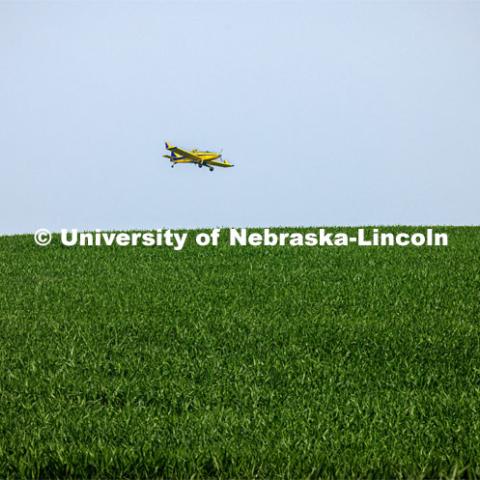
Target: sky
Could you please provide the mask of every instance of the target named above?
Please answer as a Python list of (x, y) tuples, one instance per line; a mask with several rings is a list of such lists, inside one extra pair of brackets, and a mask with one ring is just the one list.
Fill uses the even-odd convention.
[[(201, 1), (183, 2), (0, 2), (0, 234), (35, 232), (36, 228), (129, 229), (236, 227), (424, 224), (480, 225), (480, 2), (387, 1), (381, 2), (251, 1), (247, 2)], [(184, 148), (223, 149), (223, 156), (236, 166), (211, 172), (189, 165), (172, 168), (164, 157), (164, 140)]]

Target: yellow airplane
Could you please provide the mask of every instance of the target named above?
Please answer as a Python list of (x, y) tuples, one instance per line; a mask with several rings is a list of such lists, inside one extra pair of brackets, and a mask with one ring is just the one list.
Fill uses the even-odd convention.
[(215, 166), (224, 168), (233, 167), (234, 165), (225, 160), (219, 161), (222, 157), (221, 153), (206, 151), (200, 151), (195, 149), (191, 150), (185, 150), (171, 145), (167, 142), (165, 142), (165, 147), (170, 153), (170, 155), (163, 155), (164, 158), (168, 158), (172, 164), (172, 168), (177, 164), (192, 164), (196, 165), (200, 168), (204, 165), (208, 167), (210, 171), (213, 171)]

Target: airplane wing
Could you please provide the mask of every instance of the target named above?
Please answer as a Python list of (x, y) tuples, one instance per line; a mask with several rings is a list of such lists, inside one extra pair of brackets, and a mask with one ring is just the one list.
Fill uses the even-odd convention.
[(181, 149), (177, 147), (173, 147), (170, 151), (180, 155), (180, 156), (188, 158), (192, 160), (201, 162), (202, 161), (201, 157), (197, 156), (194, 154), (188, 151)]
[(223, 167), (233, 167), (233, 164), (215, 161), (216, 160), (209, 160), (207, 163), (212, 166)]

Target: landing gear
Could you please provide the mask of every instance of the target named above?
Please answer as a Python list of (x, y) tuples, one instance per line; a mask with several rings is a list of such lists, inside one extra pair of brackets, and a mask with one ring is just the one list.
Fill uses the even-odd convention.
[(207, 164), (209, 163), (203, 164), (205, 163), (199, 163), (197, 164), (199, 168), (202, 168), (205, 164), (206, 168), (207, 168), (211, 171), (212, 171), (215, 169), (211, 166)]

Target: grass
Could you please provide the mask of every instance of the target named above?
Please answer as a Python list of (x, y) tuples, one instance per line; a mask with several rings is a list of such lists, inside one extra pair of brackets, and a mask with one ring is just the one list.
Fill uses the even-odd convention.
[(20, 478), (272, 478), (363, 477), (480, 477), (480, 227), (448, 227), (449, 247), (322, 247), (198, 247), (190, 244), (178, 253), (164, 247), (62, 248), (57, 237), (49, 248), (36, 247), (31, 236), (0, 237), (0, 476)]

